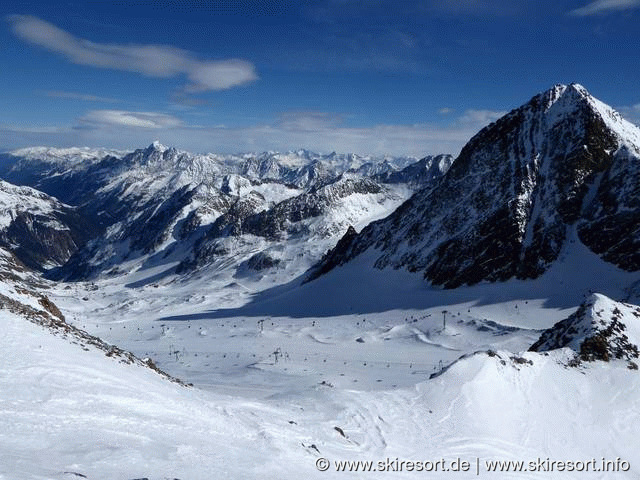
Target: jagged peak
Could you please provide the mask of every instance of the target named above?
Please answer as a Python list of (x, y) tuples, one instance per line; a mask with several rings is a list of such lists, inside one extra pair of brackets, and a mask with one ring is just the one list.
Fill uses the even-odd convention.
[(572, 83), (568, 85), (558, 84), (537, 95), (525, 106), (545, 115), (548, 125), (552, 126), (572, 115), (580, 109), (586, 108), (594, 115), (600, 118), (606, 126), (619, 139), (619, 146), (625, 146), (637, 154), (640, 154), (640, 128), (626, 120), (615, 109), (592, 96), (586, 88), (578, 83)]
[(146, 151), (156, 151), (163, 152), (169, 149), (170, 148), (166, 146), (157, 140), (155, 140), (147, 147)]
[(542, 93), (541, 96), (546, 97), (547, 101), (547, 108), (554, 103), (563, 95), (567, 88), (567, 85), (563, 84), (556, 84), (550, 89)]
[(572, 83), (568, 85), (558, 83), (535, 97), (543, 101), (535, 103), (541, 103), (545, 111), (558, 104), (569, 105), (576, 105), (581, 102), (592, 97), (585, 87), (577, 83)]
[(570, 84), (567, 88), (572, 91), (574, 91), (584, 96), (590, 96), (589, 92), (587, 91), (585, 87), (578, 83), (574, 83), (576, 82)]

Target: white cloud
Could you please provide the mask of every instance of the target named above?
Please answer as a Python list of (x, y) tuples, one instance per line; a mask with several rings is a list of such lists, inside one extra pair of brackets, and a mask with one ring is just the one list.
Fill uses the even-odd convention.
[(136, 112), (117, 110), (94, 110), (89, 112), (79, 120), (85, 126), (116, 126), (131, 127), (147, 129), (174, 128), (182, 125), (182, 121), (173, 116), (161, 113), (153, 112)]
[(454, 110), (454, 109), (447, 107), (443, 107), (438, 110), (438, 113), (442, 115), (447, 115), (453, 112)]
[(151, 77), (168, 78), (185, 74), (190, 81), (186, 88), (190, 92), (200, 92), (210, 90), (222, 90), (249, 83), (258, 79), (254, 65), (249, 62), (237, 59), (199, 61), (191, 52), (170, 46), (162, 45), (133, 45), (103, 44), (76, 37), (50, 23), (33, 16), (23, 15), (13, 15), (8, 17), (14, 33), (23, 40), (64, 56), (71, 62), (82, 65), (135, 72)]
[(622, 116), (627, 120), (639, 126), (640, 126), (640, 103), (635, 105), (618, 107), (617, 109)]
[(202, 62), (195, 62), (189, 70), (188, 76), (192, 83), (186, 90), (193, 92), (199, 92), (209, 90), (222, 90), (230, 88), (234, 86), (242, 85), (256, 80), (257, 76), (253, 65), (243, 60), (231, 59), (233, 60)]
[(476, 126), (484, 126), (494, 121), (503, 116), (508, 112), (504, 111), (481, 110), (470, 109), (465, 111), (458, 119), (458, 123)]
[(343, 116), (325, 112), (301, 112), (295, 111), (293, 112), (285, 112), (281, 114), (278, 121), (278, 125), (286, 130), (309, 131), (316, 131), (334, 127), (343, 123)]
[(327, 153), (333, 151), (369, 154), (413, 155), (420, 157), (428, 154), (447, 153), (457, 154), (465, 143), (483, 127), (502, 113), (489, 110), (469, 110), (457, 117), (452, 117), (446, 125), (434, 124), (349, 126), (344, 124), (342, 115), (323, 112), (284, 112), (270, 123), (236, 127), (214, 126), (197, 126), (186, 124), (177, 117), (157, 112), (134, 112), (118, 110), (92, 110), (79, 119), (75, 128), (62, 129), (57, 132), (48, 129), (29, 132), (24, 129), (20, 131), (0, 126), (0, 143), (7, 148), (17, 148), (35, 145), (103, 147), (121, 149), (142, 148), (158, 138), (162, 143), (195, 152), (237, 153), (244, 151), (260, 152), (268, 150), (285, 151), (301, 148)]
[(601, 14), (616, 11), (626, 10), (640, 7), (640, 0), (596, 0), (584, 6), (570, 11), (569, 14), (575, 16), (587, 16)]
[(57, 91), (45, 91), (44, 94), (49, 97), (54, 98), (77, 100), (92, 102), (109, 103), (118, 103), (121, 101), (114, 98), (104, 97), (88, 94), (84, 94), (75, 92)]

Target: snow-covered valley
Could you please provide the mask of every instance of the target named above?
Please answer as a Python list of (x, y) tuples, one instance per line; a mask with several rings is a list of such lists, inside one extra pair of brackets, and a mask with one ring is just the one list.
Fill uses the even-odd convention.
[[(170, 285), (129, 293), (106, 283), (54, 287), (50, 294), (72, 323), (139, 355), (151, 357), (164, 370), (194, 384), (190, 387), (178, 385), (139, 365), (129, 365), (59, 337), (14, 315), (3, 313), (0, 460), (2, 478), (148, 478), (152, 479), (277, 478), (366, 478), (373, 473), (338, 473), (339, 461), (372, 461), (377, 469), (397, 459), (418, 462), (467, 460), (473, 468), (461, 478), (475, 477), (477, 468), (482, 478), (540, 478), (541, 472), (501, 473), (487, 472), (489, 460), (586, 462), (623, 459), (630, 471), (590, 473), (593, 478), (636, 478), (639, 459), (634, 439), (640, 424), (639, 375), (622, 360), (569, 366), (572, 356), (569, 349), (540, 353), (526, 351), (541, 333), (524, 325), (543, 329), (576, 309), (558, 304), (546, 306), (545, 298), (532, 295), (515, 298), (519, 285), (489, 285), (459, 294), (457, 302), (444, 292), (421, 290), (416, 280), (414, 292), (433, 307), (383, 310), (384, 300), (371, 299), (381, 312), (333, 316), (232, 316), (216, 315), (214, 295), (197, 307)], [(383, 478), (411, 478), (417, 472), (387, 470)], [(581, 478), (582, 472), (553, 472), (551, 478)], [(180, 311), (199, 318), (174, 320), (165, 318)], [(330, 460), (329, 471), (318, 471), (320, 459)], [(433, 478), (447, 478), (455, 473), (439, 471)], [(624, 324), (639, 320), (625, 311)], [(443, 304), (448, 312), (443, 327)]]
[[(150, 357), (161, 369), (194, 385), (180, 386), (139, 365), (127, 365), (92, 350), (87, 351), (21, 319), (3, 314), (6, 327), (2, 350), (2, 478), (135, 478), (301, 478), (365, 478), (374, 474), (337, 472), (335, 461), (373, 461), (376, 468), (392, 469), (394, 459), (419, 462), (462, 459), (471, 463), (471, 471), (459, 475), (504, 478), (540, 478), (541, 472), (499, 473), (487, 471), (491, 460), (584, 462), (621, 459), (630, 465), (629, 471), (590, 473), (593, 478), (636, 478), (640, 459), (634, 446), (640, 422), (639, 375), (623, 360), (589, 362), (573, 367), (569, 348), (538, 353), (527, 351), (545, 329), (574, 312), (593, 286), (617, 299), (629, 294), (624, 287), (640, 280), (640, 275), (620, 271), (574, 243), (561, 262), (543, 278), (446, 290), (428, 288), (417, 274), (371, 269), (365, 282), (357, 283), (364, 265), (345, 266), (318, 280), (319, 285), (285, 286), (279, 296), (246, 293), (261, 282), (220, 286), (205, 280), (182, 284), (177, 278), (137, 287), (122, 287), (122, 279), (54, 285), (46, 292), (71, 323), (142, 358)], [(154, 272), (141, 270), (125, 278), (131, 285)], [(383, 478), (410, 478), (417, 473), (386, 471)], [(345, 310), (323, 313), (322, 303), (339, 303)], [(553, 472), (551, 478), (582, 478), (579, 472)], [(331, 461), (329, 471), (319, 471), (315, 464), (322, 458)], [(624, 324), (639, 321), (625, 310)], [(455, 473), (440, 471), (433, 478), (447, 478)]]

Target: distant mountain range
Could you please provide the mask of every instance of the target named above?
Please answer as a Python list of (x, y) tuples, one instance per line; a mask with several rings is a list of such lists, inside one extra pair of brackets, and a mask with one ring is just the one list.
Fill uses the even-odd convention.
[[(261, 252), (266, 249), (284, 251), (283, 243), (303, 243), (318, 239), (316, 249), (305, 253), (309, 266), (353, 224), (363, 226), (370, 220), (389, 213), (413, 192), (431, 183), (448, 169), (454, 159), (449, 154), (422, 158), (363, 157), (352, 154), (317, 154), (303, 149), (293, 152), (232, 155), (193, 154), (154, 143), (146, 148), (127, 153), (106, 150), (37, 148), (17, 150), (0, 156), (0, 176), (8, 181), (36, 188), (66, 203), (46, 197), (60, 205), (47, 211), (59, 212), (59, 230), (70, 239), (47, 240), (43, 228), (34, 233), (41, 240), (31, 241), (25, 236), (18, 242), (12, 233), (22, 224), (14, 219), (5, 244), (34, 268), (47, 271), (52, 278), (76, 280), (92, 278), (107, 273), (114, 274), (151, 263), (175, 265), (178, 272), (186, 273), (233, 255), (235, 267), (277, 265), (282, 254)], [(25, 211), (33, 211), (28, 203), (17, 198), (14, 203), (25, 205)], [(248, 261), (259, 251), (263, 262)], [(36, 243), (38, 258), (28, 258)]]

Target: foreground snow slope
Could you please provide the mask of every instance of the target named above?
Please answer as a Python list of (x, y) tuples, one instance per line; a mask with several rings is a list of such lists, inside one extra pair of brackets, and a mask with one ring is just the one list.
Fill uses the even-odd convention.
[[(618, 457), (631, 465), (628, 472), (589, 473), (589, 479), (638, 478), (640, 462), (636, 439), (640, 423), (640, 376), (622, 363), (595, 362), (579, 370), (562, 365), (569, 357), (565, 350), (542, 354), (530, 352), (518, 356), (503, 351), (496, 354), (479, 353), (458, 361), (437, 378), (407, 389), (379, 392), (358, 392), (321, 385), (301, 395), (284, 393), (261, 401), (250, 401), (185, 387), (169, 382), (149, 369), (122, 363), (92, 349), (86, 350), (2, 309), (0, 317), (4, 334), (0, 342), (0, 477), (5, 480), (85, 478), (94, 479), (175, 479), (370, 478), (371, 473), (337, 473), (333, 462), (328, 472), (316, 471), (316, 459), (381, 461), (392, 460), (430, 461), (462, 459), (470, 462), (474, 469), (458, 478), (475, 478), (478, 459), (481, 476), (501, 478), (540, 478), (540, 473), (494, 474), (487, 472), (485, 462), (492, 459), (534, 461), (539, 458), (566, 461), (614, 460)], [(384, 473), (380, 478), (414, 478), (417, 472)], [(581, 478), (574, 473), (554, 472), (550, 478)], [(440, 472), (428, 478), (451, 478), (452, 472)]]
[(238, 449), (255, 439), (239, 422), (230, 423), (229, 416), (199, 403), (197, 392), (168, 382), (151, 370), (120, 363), (94, 350), (87, 351), (20, 318), (3, 311), (1, 317), (3, 328), (0, 385), (2, 396), (0, 415), (0, 478), (15, 479), (42, 478), (73, 478), (64, 472), (81, 472), (91, 478), (134, 478), (152, 474), (162, 478), (179, 471), (188, 478), (196, 478), (198, 470), (183, 470), (200, 455), (208, 456), (210, 463), (220, 459), (212, 445), (223, 443), (220, 439), (233, 435)]

